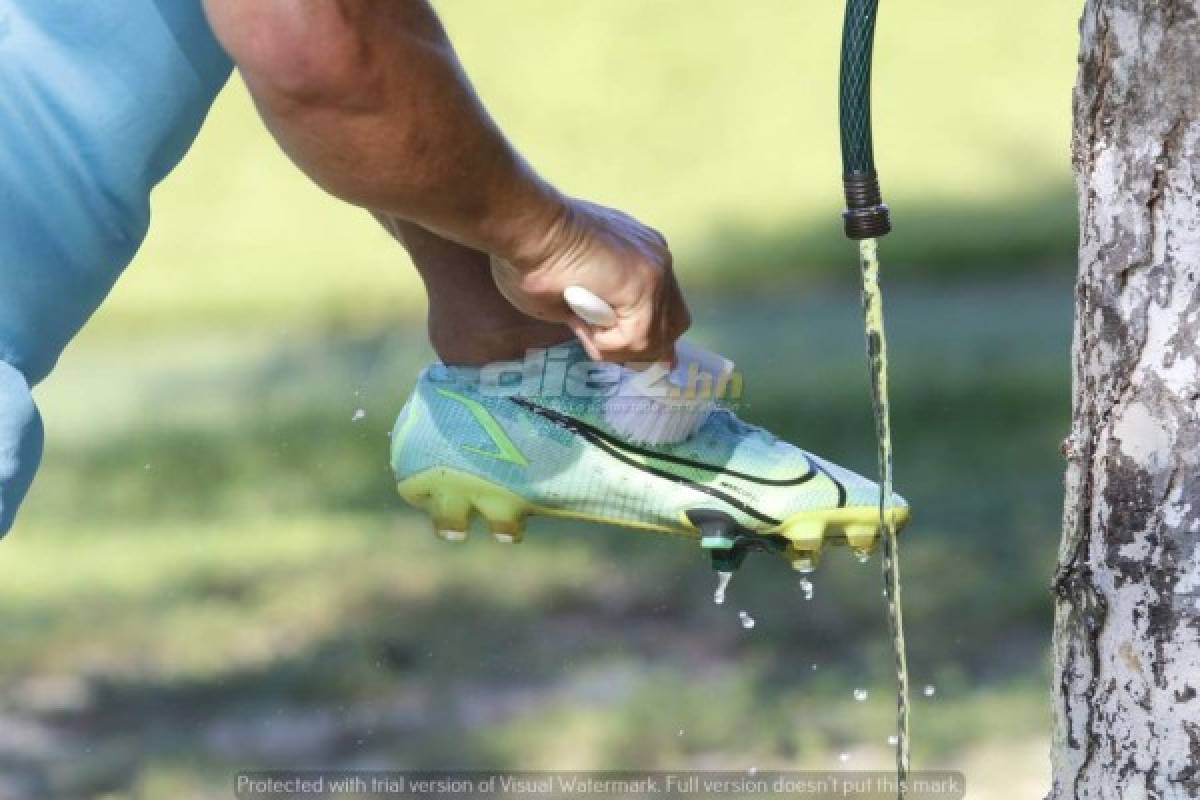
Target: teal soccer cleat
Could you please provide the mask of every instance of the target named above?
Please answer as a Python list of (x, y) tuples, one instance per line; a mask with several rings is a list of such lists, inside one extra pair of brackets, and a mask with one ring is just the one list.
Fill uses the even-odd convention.
[[(671, 445), (634, 445), (613, 432), (604, 420), (603, 376), (616, 367), (589, 362), (581, 346), (573, 343), (534, 353), (524, 361), (473, 369), (435, 364), (423, 372), (392, 433), (392, 463), (402, 498), (431, 515), (437, 535), (452, 542), (466, 539), (472, 516), (482, 517), (497, 540), (508, 543), (521, 540), (526, 516), (540, 514), (693, 537), (711, 554), (718, 569), (734, 569), (753, 548), (777, 552), (803, 572), (814, 568), (825, 542), (847, 543), (859, 553), (870, 553), (880, 538), (879, 488), (876, 483), (790, 445), (718, 407), (686, 441)], [(910, 512), (902, 497), (892, 496), (891, 523), (898, 528), (906, 524)]]

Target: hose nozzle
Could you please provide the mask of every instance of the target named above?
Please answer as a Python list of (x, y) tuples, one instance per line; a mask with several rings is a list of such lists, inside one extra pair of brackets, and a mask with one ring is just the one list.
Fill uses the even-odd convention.
[(889, 207), (882, 202), (881, 192), (877, 175), (872, 171), (847, 173), (843, 177), (843, 182), (847, 208), (843, 213), (844, 230), (847, 237), (853, 240), (859, 240), (882, 237), (891, 231)]

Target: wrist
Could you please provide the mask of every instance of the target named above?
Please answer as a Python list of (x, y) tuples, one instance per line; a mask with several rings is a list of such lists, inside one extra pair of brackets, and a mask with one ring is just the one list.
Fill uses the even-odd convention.
[(557, 190), (536, 176), (521, 181), (519, 188), (499, 193), (480, 221), (480, 232), (487, 252), (511, 265), (520, 272), (526, 272), (546, 261), (568, 220), (570, 213), (570, 202)]

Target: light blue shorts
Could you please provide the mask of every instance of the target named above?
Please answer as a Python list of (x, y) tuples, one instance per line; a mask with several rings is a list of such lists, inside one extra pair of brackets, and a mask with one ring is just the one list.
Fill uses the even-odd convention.
[(43, 428), (29, 391), (49, 373), (65, 346), (98, 307), (141, 244), (149, 226), (149, 191), (175, 167), (192, 143), (214, 99), (230, 74), (231, 64), (209, 29), (199, 0), (0, 0), (0, 535), (10, 530), (17, 507), (30, 485), (42, 451)]

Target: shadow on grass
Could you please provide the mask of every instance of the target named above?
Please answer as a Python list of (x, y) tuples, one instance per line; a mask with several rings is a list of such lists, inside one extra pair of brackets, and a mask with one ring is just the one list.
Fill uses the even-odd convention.
[[(130, 570), (152, 571), (195, 555), (187, 535), (166, 536), (200, 526), (225, 553), (139, 593), (105, 599), (81, 590), (8, 609), (4, 674), (22, 678), (53, 649), (72, 655), (100, 644), (119, 661), (88, 673), (90, 703), (82, 710), (34, 713), (19, 724), (41, 725), (53, 746), (41, 757), (0, 759), (35, 785), (128, 788), (172, 775), (225, 788), (236, 766), (514, 766), (702, 764), (715, 753), (762, 753), (765, 763), (857, 743), (863, 730), (887, 731), (889, 663), (876, 560), (864, 568), (840, 549), (827, 553), (808, 601), (783, 563), (752, 558), (733, 584), (729, 606), (711, 605), (712, 575), (696, 548), (677, 539), (541, 521), (518, 551), (475, 541), (459, 549), (434, 546), (421, 520), (402, 515), (387, 468), (387, 430), (412, 378), (409, 338), (336, 333), (286, 341), (238, 369), (203, 366), (152, 389), (151, 414), (51, 450), (38, 486), (44, 501), (31, 508), (33, 525), (51, 530), (71, 559), (87, 559), (98, 519), (127, 529)], [(899, 484), (917, 512), (902, 547), (911, 663), (916, 684), (936, 683), (947, 712), (925, 717), (919, 747), (950, 754), (967, 741), (960, 729), (971, 714), (950, 700), (1038, 676), (1050, 628), (1048, 583), (1057, 536), (1062, 471), (1057, 446), (1067, 423), (1068, 286), (992, 284), (954, 291), (901, 284), (888, 294), (896, 369), (893, 405)], [(703, 308), (700, 316), (756, 381), (745, 411), (754, 422), (862, 472), (872, 473), (874, 459), (856, 297), (843, 293)], [(175, 651), (210, 662), (205, 652), (235, 653), (243, 636), (261, 637), (268, 656), (241, 667), (220, 656), (209, 670), (173, 670), (136, 651), (173, 630)], [(1004, 694), (990, 706), (989, 725), (1020, 735), (1028, 707)], [(298, 516), (316, 545), (274, 563)], [(849, 701), (851, 687), (875, 686), (872, 704)], [(262, 538), (250, 563), (238, 537)], [(750, 633), (735, 618), (740, 609), (757, 617)], [(349, 412), (357, 402), (370, 412), (355, 423)], [(136, 550), (142, 538), (159, 544), (150, 555)]]
[[(866, 674), (840, 651), (837, 639), (807, 625), (813, 617), (844, 627), (867, 627), (860, 615), (831, 603), (821, 608), (792, 599), (793, 613), (772, 613), (749, 592), (737, 598), (767, 623), (752, 635), (708, 603), (688, 607), (677, 600), (712, 587), (652, 566), (615, 597), (601, 586), (560, 582), (549, 602), (523, 607), (497, 602), (496, 588), (451, 576), (429, 597), (400, 599), (379, 586), (363, 594), (346, 625), (287, 656), (202, 677), (165, 679), (157, 675), (92, 677), (87, 707), (41, 717), (54, 744), (42, 757), (13, 762), (10, 767), (60, 797), (83, 796), (102, 788), (133, 790), (149, 768), (186, 764), (189, 772), (210, 774), (218, 786), (242, 768), (386, 765), (390, 769), (525, 768), (570, 762), (574, 765), (656, 768), (702, 763), (733, 744), (735, 752), (784, 763), (861, 742), (864, 729), (886, 730), (889, 708), (885, 700), (868, 707), (847, 699)], [(921, 744), (923, 754), (950, 756), (966, 743), (960, 734), (929, 724)], [(951, 678), (941, 684), (947, 696), (964, 687)], [(993, 718), (996, 732), (1021, 723)], [(602, 576), (614, 566), (602, 557), (596, 567)], [(781, 584), (769, 586), (777, 607)]]

